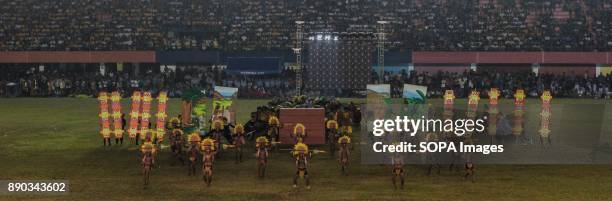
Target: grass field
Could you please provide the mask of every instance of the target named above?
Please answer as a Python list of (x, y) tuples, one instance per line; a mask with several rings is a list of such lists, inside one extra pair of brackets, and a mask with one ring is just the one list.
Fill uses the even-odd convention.
[[(252, 153), (243, 163), (236, 165), (228, 153), (215, 164), (215, 173), (212, 187), (206, 188), (200, 177), (188, 176), (186, 168), (179, 165), (171, 166), (170, 150), (162, 150), (159, 160), (161, 167), (153, 170), (150, 187), (143, 190), (139, 162), (135, 149), (126, 143), (122, 146), (114, 145), (110, 148), (103, 147), (98, 131), (97, 103), (95, 99), (71, 99), (65, 98), (21, 99), (0, 99), (0, 180), (43, 179), (65, 179), (70, 181), (70, 191), (69, 195), (43, 196), (14, 196), (0, 195), (0, 200), (213, 200), (612, 200), (612, 165), (483, 165), (478, 167), (476, 183), (464, 182), (458, 173), (443, 171), (441, 175), (424, 176), (424, 166), (409, 166), (407, 170), (407, 184), (404, 190), (393, 190), (390, 180), (390, 167), (377, 165), (359, 165), (359, 153), (354, 153), (349, 176), (341, 176), (336, 160), (325, 154), (317, 155), (312, 159), (309, 172), (312, 179), (312, 189), (293, 189), (291, 184), (294, 171), (293, 162), (287, 153), (272, 154), (269, 163), (267, 179), (258, 179)], [(244, 122), (257, 105), (265, 104), (266, 100), (238, 100), (239, 121)], [(179, 110), (179, 100), (171, 100), (168, 110), (173, 117)], [(563, 100), (569, 102), (604, 104), (612, 103), (599, 100)], [(528, 105), (539, 100), (529, 100)], [(127, 100), (123, 109), (127, 111)]]

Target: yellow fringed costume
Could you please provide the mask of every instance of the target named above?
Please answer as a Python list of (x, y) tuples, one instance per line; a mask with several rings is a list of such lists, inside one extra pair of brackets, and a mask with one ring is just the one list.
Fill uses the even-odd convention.
[(154, 145), (153, 146), (152, 142), (144, 142), (140, 149), (143, 154), (149, 152), (153, 154), (157, 153), (156, 152), (156, 149)]
[(338, 122), (334, 120), (329, 120), (328, 122), (327, 120), (326, 127), (328, 129), (338, 129), (339, 125), (338, 127)]
[(241, 124), (237, 124), (234, 128), (234, 133), (237, 134), (243, 135), (244, 133), (244, 126)]
[(279, 119), (275, 116), (270, 116), (268, 120), (268, 124), (272, 126), (273, 125), (277, 126), (281, 124), (280, 123)]
[(201, 136), (200, 138), (199, 134), (194, 132), (195, 133), (190, 134), (188, 137), (188, 141), (193, 144), (194, 143), (199, 143), (201, 140)]
[(206, 150), (206, 149), (210, 148), (212, 152), (213, 151), (216, 150), (216, 145), (215, 140), (214, 140), (210, 138), (206, 138), (199, 144), (201, 145), (200, 149), (202, 150)]
[(296, 145), (295, 143), (293, 150), (293, 154), (294, 156), (298, 156), (301, 153), (308, 154), (309, 150), (308, 146), (306, 144), (302, 143), (297, 143)]
[(260, 148), (262, 146), (268, 146), (269, 141), (268, 140), (265, 136), (261, 136), (257, 138), (256, 139), (256, 148)]
[(351, 138), (348, 136), (343, 136), (339, 138), (338, 141), (339, 144), (350, 144), (351, 142)]

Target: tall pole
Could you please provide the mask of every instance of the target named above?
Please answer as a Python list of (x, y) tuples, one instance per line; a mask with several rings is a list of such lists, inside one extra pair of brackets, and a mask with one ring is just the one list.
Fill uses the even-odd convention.
[(297, 95), (301, 95), (303, 82), (302, 81), (302, 57), (301, 57), (303, 42), (303, 35), (304, 21), (295, 21), (296, 25), (296, 33), (295, 42), (293, 50), (296, 56), (296, 89)]
[(384, 25), (388, 23), (388, 21), (377, 21), (377, 31), (376, 35), (377, 37), (378, 57), (378, 64), (380, 72), (379, 73), (379, 81), (380, 83), (384, 83), (384, 59), (385, 47), (384, 45), (386, 41), (386, 38), (384, 29)]

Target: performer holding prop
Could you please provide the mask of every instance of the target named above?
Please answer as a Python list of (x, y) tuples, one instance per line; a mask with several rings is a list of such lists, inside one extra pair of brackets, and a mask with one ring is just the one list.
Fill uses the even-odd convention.
[(488, 111), (488, 127), (487, 134), (492, 137), (491, 138), (491, 144), (495, 144), (495, 138), (493, 137), (497, 135), (497, 122), (498, 118), (497, 117), (499, 112), (498, 109), (498, 99), (500, 95), (499, 90), (496, 88), (491, 88), (488, 94), (489, 96), (489, 107), (487, 113)]
[[(141, 140), (145, 140), (146, 136), (150, 130), (150, 119), (151, 115), (150, 113), (152, 97), (150, 92), (143, 92), (142, 103), (141, 119), (140, 124), (140, 136)], [(149, 136), (152, 137), (154, 136)]]
[(256, 139), (256, 151), (257, 149), (256, 155), (257, 159), (258, 175), (261, 178), (265, 177), (265, 173), (267, 164), (268, 152), (268, 147), (270, 146), (269, 142), (267, 138), (263, 136), (261, 136)]
[(210, 186), (212, 181), (213, 174), (212, 170), (214, 161), (215, 159), (216, 147), (214, 147), (218, 144), (213, 139), (207, 138), (201, 142), (202, 160), (203, 165), (202, 166), (203, 178), (207, 186)]
[(273, 115), (270, 115), (268, 119), (268, 136), (276, 150), (277, 148), (276, 144), (280, 143), (280, 132), (279, 132), (282, 125), (277, 117)]
[(100, 115), (99, 113), (101, 129), (100, 134), (102, 135), (104, 143), (104, 146), (109, 146), (111, 145), (111, 141), (110, 139), (111, 135), (109, 114), (108, 109), (108, 102), (109, 98), (107, 93), (105, 92), (100, 92), (98, 99), (100, 103)]
[(164, 139), (166, 131), (166, 120), (167, 116), (166, 112), (167, 102), (168, 99), (167, 94), (165, 91), (160, 91), (158, 97), (158, 108), (156, 116), (156, 128), (157, 134), (155, 140), (156, 144), (160, 147)]
[(138, 128), (140, 115), (141, 97), (141, 93), (138, 91), (134, 91), (131, 100), (132, 100), (130, 116), (129, 128), (128, 132), (130, 140), (132, 144), (138, 144)]
[(514, 124), (512, 130), (512, 134), (513, 134), (515, 138), (515, 142), (519, 143), (519, 138), (522, 134), (524, 130), (524, 110), (525, 98), (526, 96), (523, 89), (517, 89), (515, 95), (514, 94), (515, 99), (514, 118)]
[(121, 111), (121, 95), (116, 91), (111, 93), (111, 102), (113, 125), (113, 133), (115, 137), (115, 140), (116, 144), (123, 143), (123, 123)]
[[(216, 142), (215, 147), (219, 148), (220, 146), (221, 139), (224, 134), (224, 124), (222, 118), (222, 116), (220, 116), (212, 122), (212, 129), (210, 132), (209, 137), (210, 137), (214, 140), (215, 144)], [(218, 152), (216, 152), (217, 154), (218, 157)]]
[(243, 156), (242, 145), (246, 144), (245, 143), (245, 137), (244, 128), (242, 124), (238, 124), (234, 127), (233, 138), (233, 144), (235, 151), (236, 156), (235, 157), (235, 163), (237, 164), (242, 162), (242, 154)]
[(552, 96), (549, 90), (545, 90), (541, 96), (542, 103), (540, 117), (541, 117), (540, 128), (539, 132), (541, 145), (544, 146), (550, 146), (551, 144), (550, 134), (551, 132), (550, 128), (551, 116), (552, 116), (551, 107)]
[(297, 171), (296, 172), (294, 176), (293, 183), (293, 187), (297, 189), (298, 179), (299, 178), (303, 178), (305, 182), (307, 187), (305, 188), (310, 189), (309, 177), (307, 167), (308, 169), (308, 159), (309, 159), (311, 155), (306, 144), (299, 142), (294, 146), (292, 153), (295, 159), (295, 163)]

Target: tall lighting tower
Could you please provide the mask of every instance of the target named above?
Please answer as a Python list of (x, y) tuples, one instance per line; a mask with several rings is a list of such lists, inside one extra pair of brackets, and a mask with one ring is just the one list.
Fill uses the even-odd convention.
[(379, 82), (382, 83), (384, 82), (384, 59), (385, 47), (384, 45), (386, 41), (386, 35), (384, 29), (385, 24), (388, 24), (388, 21), (377, 21), (377, 31), (376, 35), (377, 39), (378, 59), (378, 64), (380, 72), (379, 73)]
[(296, 25), (296, 31), (295, 42), (293, 50), (296, 56), (296, 87), (297, 95), (301, 95), (303, 81), (302, 76), (302, 54), (301, 56), (302, 51), (303, 41), (304, 21), (295, 21)]

